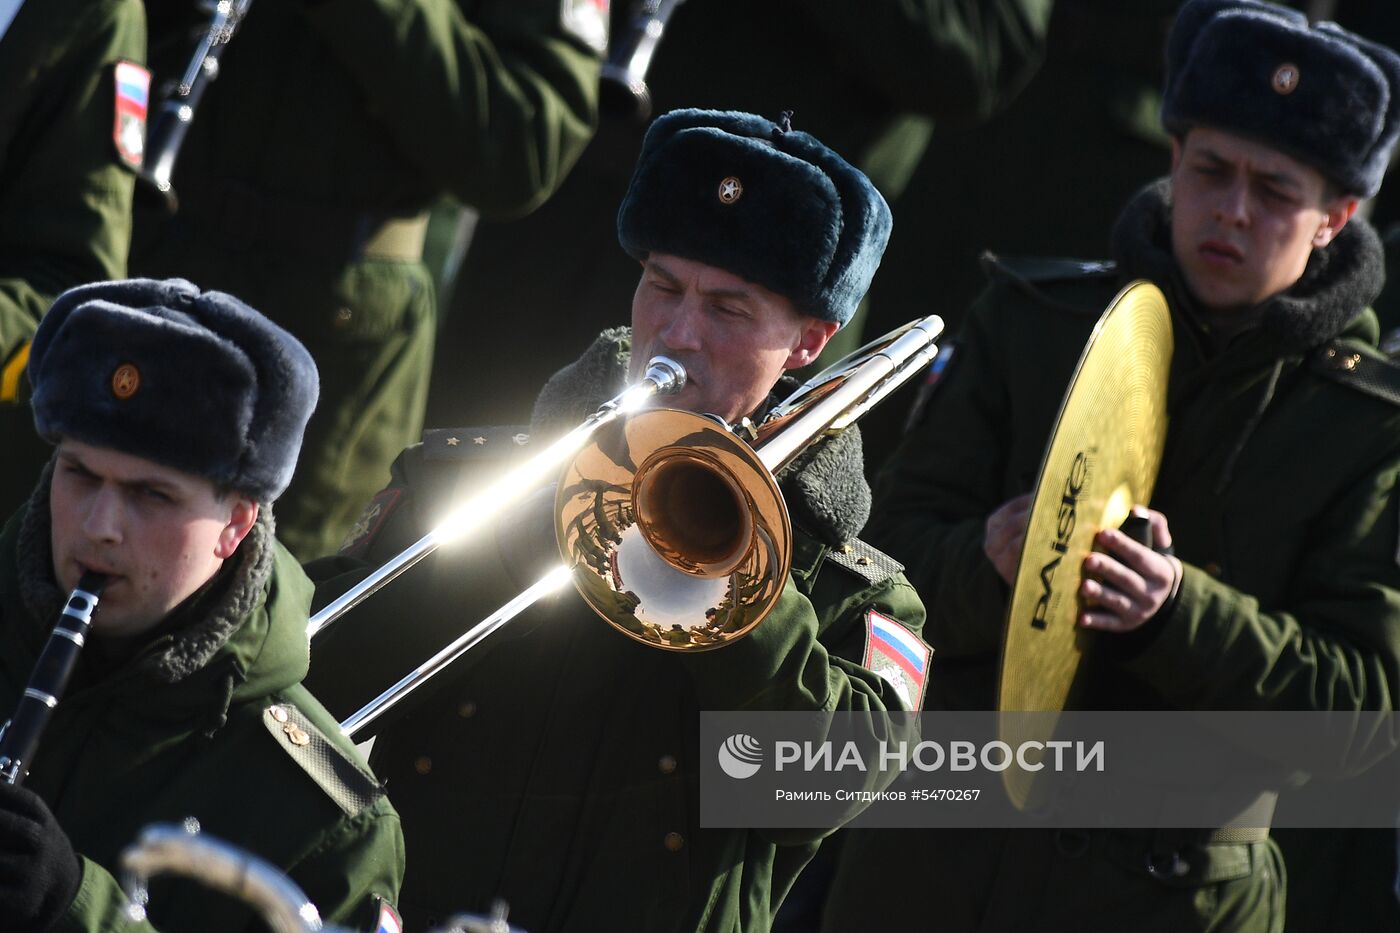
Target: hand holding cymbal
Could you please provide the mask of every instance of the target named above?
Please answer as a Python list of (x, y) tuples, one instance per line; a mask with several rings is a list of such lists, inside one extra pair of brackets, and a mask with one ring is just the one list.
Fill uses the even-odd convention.
[[(1170, 601), (1181, 578), (1181, 564), (1171, 553), (1171, 535), (1165, 516), (1155, 511), (1137, 507), (1120, 528), (1100, 531), (1095, 539), (1096, 549), (1083, 560), (1080, 593), (1083, 606), (1076, 620), (1081, 627), (1108, 632), (1126, 632), (1135, 630), (1151, 620)], [(1138, 536), (1129, 525), (1134, 525), (1145, 533)]]

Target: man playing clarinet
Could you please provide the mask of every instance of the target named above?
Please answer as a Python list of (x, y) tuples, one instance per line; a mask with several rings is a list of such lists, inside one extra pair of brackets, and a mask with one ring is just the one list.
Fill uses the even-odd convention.
[(35, 665), (68, 593), (82, 579), (104, 583), (87, 641), (62, 690), (39, 684), (38, 693), (61, 693), (40, 740), (13, 783), (0, 783), (0, 926), (7, 930), (260, 930), (249, 910), (192, 885), (152, 887), (146, 922), (123, 925), (128, 904), (117, 880), (119, 854), (147, 824), (196, 818), (205, 831), (274, 864), (304, 889), (328, 921), (366, 927), (395, 909), (404, 852), (397, 817), (377, 782), (324, 710), (299, 684), (309, 666), (305, 627), (312, 586), (273, 534), (272, 506), (290, 478), (319, 386), (315, 367), (302, 344), (241, 301), (182, 281), (135, 280), (84, 286), (61, 295), (38, 327), (28, 365), (37, 430), (57, 447), (28, 501), (0, 531), (0, 717), (24, 716), (19, 699), (35, 678)]

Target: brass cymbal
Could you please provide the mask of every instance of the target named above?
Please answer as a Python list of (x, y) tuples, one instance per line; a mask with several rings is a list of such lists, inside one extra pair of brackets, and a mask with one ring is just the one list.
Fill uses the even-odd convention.
[[(1174, 340), (1169, 312), (1163, 292), (1149, 282), (1138, 280), (1118, 293), (1093, 329), (1068, 388), (1037, 479), (1026, 536), (1008, 609), (1002, 653), (998, 709), (1002, 711), (1057, 711), (1072, 708), (1079, 689), (1081, 663), (1094, 635), (1075, 626), (1082, 563), (1100, 529), (1120, 526), (1134, 505), (1149, 503), (1163, 452), (1167, 428), (1166, 394)], [(1023, 808), (1036, 802), (1030, 793), (1033, 773), (1010, 769), (1002, 773), (1013, 804)], [(1000, 734), (1009, 743), (1053, 738), (1047, 734), (1027, 735), (1024, 716), (1017, 727), (1003, 716)], [(1053, 732), (1053, 716), (1036, 718), (1035, 731)]]

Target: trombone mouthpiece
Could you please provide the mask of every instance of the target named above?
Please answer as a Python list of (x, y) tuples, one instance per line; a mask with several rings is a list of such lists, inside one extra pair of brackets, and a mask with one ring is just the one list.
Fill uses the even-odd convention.
[(682, 364), (668, 357), (657, 355), (648, 362), (644, 378), (656, 384), (656, 395), (670, 395), (678, 393), (684, 388), (687, 378), (685, 369)]

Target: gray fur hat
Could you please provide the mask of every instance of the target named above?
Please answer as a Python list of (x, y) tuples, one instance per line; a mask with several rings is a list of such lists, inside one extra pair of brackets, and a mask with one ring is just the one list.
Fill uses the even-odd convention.
[(1314, 167), (1348, 193), (1371, 198), (1378, 190), (1400, 132), (1400, 56), (1386, 47), (1365, 40), (1330, 22), (1310, 25), (1303, 14), (1256, 0), (1190, 0), (1180, 10), (1168, 41), (1166, 83), (1161, 120), (1168, 131), (1181, 136), (1194, 125), (1204, 125), (1256, 139)]
[(51, 443), (65, 437), (127, 453), (205, 478), (268, 504), (291, 482), (305, 427), (318, 397), (318, 373), (309, 353), (293, 336), (230, 294), (201, 291), (188, 281), (134, 279), (81, 286), (62, 293), (40, 323), (31, 347), (28, 366), (36, 428)]

